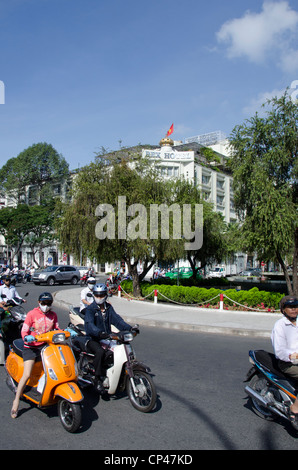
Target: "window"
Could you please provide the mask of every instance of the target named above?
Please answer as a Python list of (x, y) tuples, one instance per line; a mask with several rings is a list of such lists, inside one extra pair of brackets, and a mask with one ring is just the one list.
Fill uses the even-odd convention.
[(207, 185), (209, 185), (210, 181), (210, 176), (202, 174), (202, 184)]
[(217, 195), (216, 201), (217, 203), (217, 205), (222, 206), (224, 206), (224, 197), (220, 195)]
[(216, 183), (217, 189), (223, 190), (224, 188), (224, 180), (217, 178), (217, 185)]

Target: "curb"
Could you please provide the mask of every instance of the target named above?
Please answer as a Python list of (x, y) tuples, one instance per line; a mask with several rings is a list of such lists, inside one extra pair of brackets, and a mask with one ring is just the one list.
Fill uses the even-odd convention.
[[(133, 324), (137, 323), (144, 326), (178, 330), (189, 332), (196, 332), (218, 334), (227, 335), (248, 336), (258, 338), (271, 338), (271, 331), (262, 329), (261, 330), (249, 328), (237, 328), (229, 326), (204, 325), (182, 322), (148, 319), (141, 317), (135, 317), (128, 315), (120, 314), (127, 323)], [(61, 299), (57, 299), (56, 295), (61, 292), (58, 291), (53, 293), (54, 299), (54, 303), (67, 311), (72, 303)], [(263, 313), (260, 312), (252, 312), (249, 314), (258, 316)], [(225, 310), (224, 313), (230, 313), (235, 315), (235, 311), (231, 311)], [(269, 313), (264, 313), (263, 315), (274, 316), (277, 314)], [(133, 300), (133, 302), (143, 304), (143, 301)], [(239, 311), (238, 314), (246, 314), (249, 312), (243, 312)], [(156, 305), (152, 303), (152, 307), (155, 309)], [(182, 307), (187, 308), (193, 309), (193, 307)], [(175, 305), (178, 309), (180, 306)], [(172, 307), (170, 304), (166, 306)], [(122, 300), (128, 300), (123, 298), (122, 298)]]

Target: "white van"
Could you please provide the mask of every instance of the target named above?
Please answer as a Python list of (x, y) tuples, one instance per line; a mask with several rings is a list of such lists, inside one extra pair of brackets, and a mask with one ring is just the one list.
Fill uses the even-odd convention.
[(216, 278), (225, 277), (226, 275), (226, 270), (225, 266), (217, 266), (211, 270), (208, 275), (209, 278)]

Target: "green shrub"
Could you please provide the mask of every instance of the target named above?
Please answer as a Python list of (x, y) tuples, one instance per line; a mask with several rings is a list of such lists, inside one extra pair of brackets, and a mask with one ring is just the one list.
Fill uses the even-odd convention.
[[(168, 302), (172, 301), (182, 304), (188, 304), (205, 306), (217, 306), (219, 303), (219, 294), (225, 294), (224, 301), (225, 306), (241, 308), (241, 306), (262, 309), (278, 309), (280, 300), (285, 294), (273, 292), (261, 291), (256, 287), (246, 291), (242, 290), (238, 291), (235, 289), (224, 290), (213, 288), (208, 289), (203, 287), (190, 286), (192, 287), (166, 284), (154, 284), (146, 281), (141, 283), (141, 290), (142, 296), (152, 301), (154, 297), (154, 290), (158, 290), (158, 301)], [(133, 289), (132, 280), (125, 280), (120, 284), (125, 293), (132, 295)], [(234, 303), (237, 302), (240, 306)]]

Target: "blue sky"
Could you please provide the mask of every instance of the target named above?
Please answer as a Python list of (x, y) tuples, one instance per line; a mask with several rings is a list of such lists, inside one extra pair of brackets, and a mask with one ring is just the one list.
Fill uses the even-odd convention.
[[(173, 139), (181, 140), (202, 133), (221, 130), (228, 136), (235, 125), (240, 124), (255, 113), (266, 99), (280, 94), (298, 78), (298, 6), (296, 1), (221, 0), (125, 0), (0, 0), (0, 79), (5, 85), (5, 103), (0, 105), (0, 166), (34, 143), (45, 142), (52, 144), (65, 158), (72, 169), (90, 163), (102, 147), (111, 150), (118, 149), (120, 145), (157, 144), (174, 122)], [(289, 93), (295, 93), (294, 86)]]

